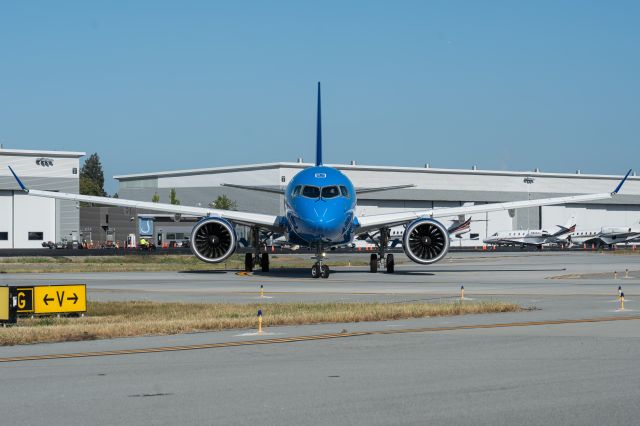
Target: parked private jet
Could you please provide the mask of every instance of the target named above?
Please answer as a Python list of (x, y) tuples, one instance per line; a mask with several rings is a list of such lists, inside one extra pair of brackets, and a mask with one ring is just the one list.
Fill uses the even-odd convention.
[(585, 230), (575, 231), (569, 235), (567, 239), (569, 243), (578, 245), (587, 244), (594, 244), (598, 246), (605, 245), (611, 246), (615, 244), (636, 241), (640, 240), (640, 220), (631, 226), (623, 227), (603, 227), (599, 230)]
[(448, 229), (437, 219), (457, 216), (528, 207), (586, 202), (611, 198), (617, 194), (629, 175), (630, 171), (611, 192), (511, 202), (442, 208), (360, 216), (355, 215), (358, 193), (402, 188), (407, 186), (356, 189), (348, 177), (337, 169), (323, 164), (320, 83), (318, 83), (317, 93), (316, 159), (315, 166), (300, 170), (285, 188), (278, 190), (256, 187), (244, 187), (250, 190), (276, 191), (284, 195), (284, 216), (167, 204), (30, 189), (26, 187), (15, 172), (11, 170), (21, 190), (29, 195), (97, 204), (128, 207), (176, 214), (195, 215), (203, 218), (194, 225), (191, 235), (191, 250), (196, 257), (204, 262), (215, 263), (222, 262), (234, 253), (237, 245), (236, 224), (251, 227), (251, 243), (256, 252), (245, 254), (245, 268), (250, 270), (259, 265), (264, 272), (269, 271), (269, 254), (262, 251), (261, 230), (284, 235), (289, 243), (311, 248), (316, 254), (311, 271), (312, 278), (328, 278), (330, 273), (326, 260), (326, 251), (332, 247), (351, 243), (357, 235), (374, 232), (378, 233), (377, 253), (370, 254), (370, 272), (377, 272), (379, 266), (385, 268), (388, 273), (394, 272), (395, 265), (393, 255), (387, 253), (390, 228), (406, 225), (402, 238), (403, 249), (410, 260), (425, 266), (442, 260), (449, 250), (450, 239)]
[(552, 244), (563, 244), (567, 243), (567, 236), (574, 232), (576, 228), (575, 217), (572, 216), (567, 222), (565, 226), (557, 225), (559, 229), (553, 233), (546, 230), (522, 230), (500, 231), (483, 240), (484, 244), (499, 245), (506, 245), (535, 246), (539, 248), (545, 245)]

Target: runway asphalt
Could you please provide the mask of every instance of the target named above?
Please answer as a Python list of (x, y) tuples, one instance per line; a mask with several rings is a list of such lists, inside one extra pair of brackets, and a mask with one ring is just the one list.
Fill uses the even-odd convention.
[[(129, 300), (259, 302), (268, 316), (268, 303), (287, 301), (355, 300), (394, 302), (409, 300), (431, 301), (458, 298), (460, 285), (464, 285), (466, 298), (511, 300), (535, 309), (513, 313), (351, 324), (327, 324), (267, 329), (261, 337), (247, 330), (0, 348), (0, 358), (76, 354), (74, 358), (0, 362), (2, 423), (41, 424), (330, 424), (594, 424), (638, 424), (640, 392), (640, 304), (640, 256), (587, 253), (456, 253), (432, 267), (400, 266), (397, 274), (370, 274), (363, 268), (338, 268), (328, 280), (310, 280), (307, 268), (244, 276), (233, 273), (158, 273), (2, 275), (2, 284), (87, 283), (91, 300)], [(624, 312), (619, 312), (616, 297), (619, 284), (627, 297)], [(269, 298), (259, 299), (258, 289), (262, 283)], [(105, 355), (105, 351), (123, 351), (119, 354)], [(624, 278), (624, 270), (629, 269), (631, 278)]]

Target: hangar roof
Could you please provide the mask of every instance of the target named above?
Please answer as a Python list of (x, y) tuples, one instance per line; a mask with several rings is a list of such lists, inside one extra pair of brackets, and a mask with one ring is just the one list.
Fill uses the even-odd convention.
[(87, 153), (83, 152), (59, 151), (28, 150), (18, 149), (12, 149), (0, 148), (0, 155), (17, 156), (40, 156), (55, 157), (76, 158), (84, 157)]

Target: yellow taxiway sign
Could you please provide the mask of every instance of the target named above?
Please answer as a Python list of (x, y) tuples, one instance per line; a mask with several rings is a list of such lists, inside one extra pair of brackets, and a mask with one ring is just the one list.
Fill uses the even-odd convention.
[(63, 313), (86, 312), (86, 284), (79, 284), (77, 285), (67, 285), (37, 286), (33, 287), (33, 292), (34, 312), (37, 314), (54, 313)]
[(0, 321), (8, 321), (10, 317), (9, 306), (9, 287), (0, 287)]
[(33, 301), (33, 287), (27, 287), (23, 288), (16, 288), (17, 294), (17, 313), (30, 313), (34, 312)]

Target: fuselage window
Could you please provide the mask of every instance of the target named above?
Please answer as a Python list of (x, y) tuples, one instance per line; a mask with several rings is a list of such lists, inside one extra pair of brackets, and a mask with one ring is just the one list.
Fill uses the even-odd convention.
[(302, 190), (302, 194), (304, 197), (311, 198), (319, 198), (320, 194), (320, 190), (318, 187), (312, 186), (305, 186)]
[(292, 197), (295, 197), (299, 195), (302, 187), (301, 185), (297, 185), (292, 192)]
[(340, 186), (340, 189), (343, 197), (350, 198), (349, 192), (346, 186)]
[(330, 186), (322, 188), (322, 197), (327, 199), (332, 198), (338, 197), (340, 194), (340, 192), (337, 186)]

